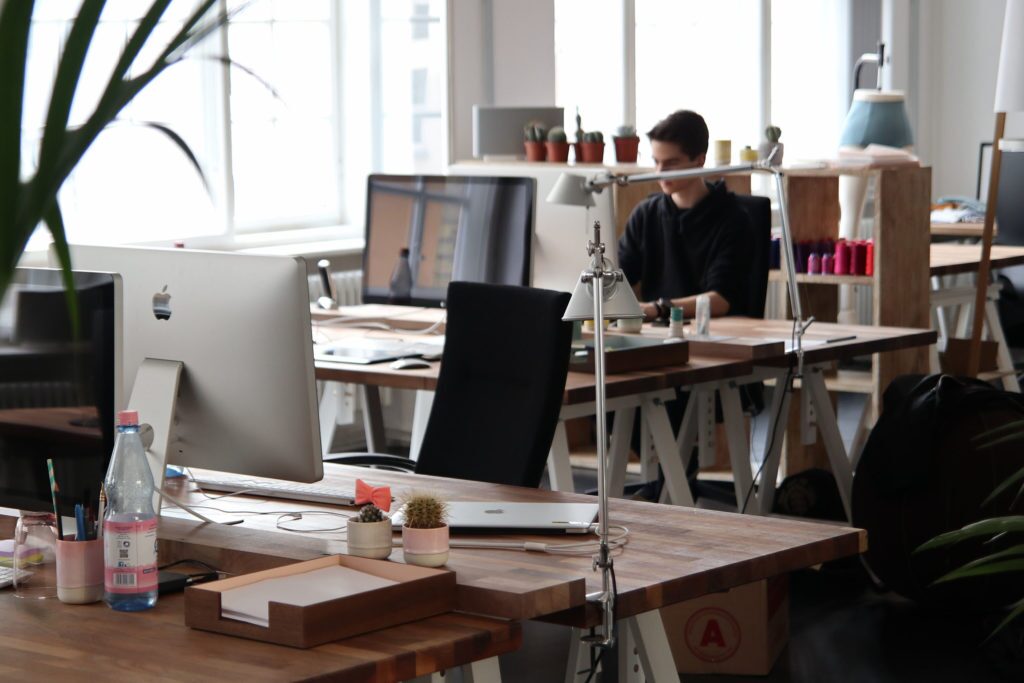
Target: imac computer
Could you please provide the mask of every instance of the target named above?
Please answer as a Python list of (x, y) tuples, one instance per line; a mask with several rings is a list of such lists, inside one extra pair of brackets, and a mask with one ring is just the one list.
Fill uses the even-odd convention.
[(63, 517), (73, 517), (75, 503), (86, 503), (95, 511), (100, 488), (113, 447), (115, 409), (121, 397), (117, 324), (120, 296), (118, 277), (107, 273), (74, 272), (72, 278), (77, 295), (79, 326), (77, 339), (73, 332), (61, 271), (51, 269), (16, 269), (13, 280), (0, 304), (0, 506), (26, 511), (53, 512), (47, 462), (51, 458), (58, 490), (56, 502)]
[(528, 286), (530, 282), (530, 261), (536, 183), (534, 179), (523, 177), (392, 175), (372, 175), (368, 177), (362, 298), (365, 303), (387, 303), (437, 307), (444, 306), (448, 283), (455, 280)]
[(152, 425), (154, 440), (149, 452), (157, 486), (163, 481), (163, 463), (306, 483), (323, 478), (306, 269), (302, 259), (174, 249), (84, 246), (71, 246), (74, 267), (119, 274), (122, 286), (123, 312), (122, 326), (123, 388), (129, 407), (139, 411), (141, 422)]

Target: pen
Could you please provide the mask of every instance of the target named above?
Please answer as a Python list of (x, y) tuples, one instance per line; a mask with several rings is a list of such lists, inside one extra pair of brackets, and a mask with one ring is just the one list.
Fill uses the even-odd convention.
[(846, 336), (839, 337), (827, 339), (826, 343), (834, 343), (853, 340), (856, 339), (856, 335), (850, 335)]
[(101, 484), (98, 503), (97, 518), (97, 529), (96, 538), (102, 538), (103, 534), (103, 527), (106, 499), (105, 488)]
[(50, 484), (52, 503), (56, 520), (57, 531), (59, 540), (63, 540), (63, 536), (62, 521), (57, 502), (57, 494), (59, 489), (56, 483), (52, 459), (49, 458), (46, 460)]
[(76, 528), (76, 541), (83, 541), (88, 540), (86, 531), (84, 511), (83, 505), (80, 503), (76, 503), (74, 508), (75, 512)]

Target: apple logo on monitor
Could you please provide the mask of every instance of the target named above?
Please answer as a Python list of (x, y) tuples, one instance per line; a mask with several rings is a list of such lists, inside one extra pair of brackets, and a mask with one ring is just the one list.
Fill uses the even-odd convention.
[(167, 293), (167, 284), (163, 288), (160, 292), (153, 294), (153, 312), (157, 320), (169, 320), (172, 314), (170, 303), (171, 295)]

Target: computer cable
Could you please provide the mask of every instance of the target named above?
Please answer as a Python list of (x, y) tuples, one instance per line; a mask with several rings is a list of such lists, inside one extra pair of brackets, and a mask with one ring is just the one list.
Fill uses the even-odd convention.
[[(781, 414), (782, 414), (784, 401), (780, 399), (778, 403), (779, 407), (774, 417), (768, 437), (768, 441), (766, 445), (766, 453), (755, 474), (748, 489), (742, 505), (739, 509), (739, 514), (744, 514), (759, 477), (762, 475), (764, 468), (768, 461), (778, 434), (778, 426)], [(793, 371), (791, 367), (787, 372), (782, 385), (782, 390), (787, 393), (792, 393)]]

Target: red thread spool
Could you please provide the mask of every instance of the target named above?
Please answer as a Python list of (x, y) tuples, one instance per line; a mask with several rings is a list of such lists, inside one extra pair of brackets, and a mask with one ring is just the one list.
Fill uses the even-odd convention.
[(866, 243), (862, 241), (857, 241), (852, 246), (852, 252), (850, 273), (854, 275), (866, 275), (866, 263), (867, 247)]
[(826, 254), (821, 257), (821, 274), (832, 274), (834, 269), (834, 257), (830, 254)]
[(865, 275), (873, 275), (874, 265), (874, 253), (873, 240), (868, 240), (866, 246), (866, 262)]
[(850, 273), (850, 264), (851, 254), (850, 243), (844, 240), (839, 240), (835, 246), (835, 252), (833, 268), (836, 275), (844, 275)]

